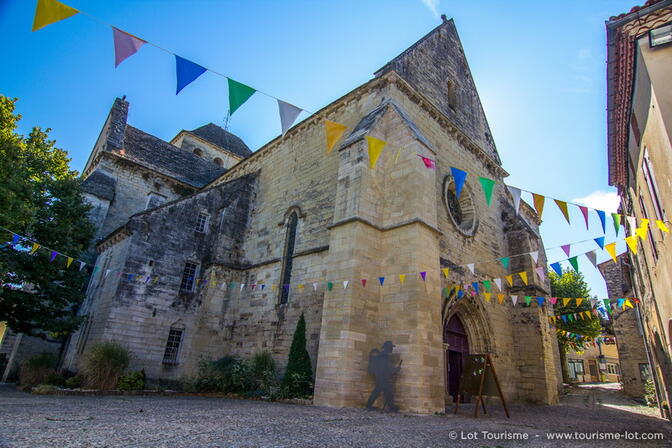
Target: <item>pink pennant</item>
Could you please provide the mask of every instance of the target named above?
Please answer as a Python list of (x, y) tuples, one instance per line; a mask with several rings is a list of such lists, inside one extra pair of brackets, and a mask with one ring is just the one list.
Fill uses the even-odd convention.
[(435, 161), (426, 157), (419, 155), (418, 155), (422, 160), (426, 168), (430, 169), (434, 169), (435, 167)]
[(361, 283), (363, 287), (366, 287), (367, 279), (361, 279)]
[(137, 52), (146, 42), (145, 41), (125, 32), (113, 27), (113, 36), (115, 51), (115, 68), (119, 66), (123, 61)]
[(538, 267), (535, 269), (539, 278), (542, 282), (545, 281), (546, 276), (545, 273), (545, 268), (543, 267)]
[(555, 305), (557, 302), (558, 298), (556, 297), (550, 297), (549, 299), (552, 304)]
[(562, 250), (565, 252), (568, 257), (570, 256), (571, 244), (561, 245)]
[(588, 208), (584, 206), (578, 205), (584, 218), (587, 230), (589, 227)]

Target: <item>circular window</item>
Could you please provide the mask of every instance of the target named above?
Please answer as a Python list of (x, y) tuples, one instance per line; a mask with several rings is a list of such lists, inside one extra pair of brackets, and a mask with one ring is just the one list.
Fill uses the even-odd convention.
[(444, 181), (443, 196), (448, 215), (455, 226), (464, 236), (473, 236), (476, 232), (478, 224), (475, 205), (470, 190), (466, 184), (463, 185), (459, 198), (457, 198), (454, 180), (448, 175)]

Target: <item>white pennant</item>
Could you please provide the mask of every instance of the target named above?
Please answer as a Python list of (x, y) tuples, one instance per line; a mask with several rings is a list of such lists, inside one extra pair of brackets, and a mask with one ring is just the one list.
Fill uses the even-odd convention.
[(349, 281), (345, 280), (347, 281), (343, 281), (343, 288), (346, 289), (347, 289), (347, 287), (349, 283)]
[(79, 271), (81, 271), (84, 267), (87, 264), (84, 262), (80, 262), (79, 265)]
[(512, 295), (511, 297), (510, 295), (513, 305), (515, 306), (517, 304), (518, 296), (516, 295)]
[(494, 282), (497, 286), (500, 292), (501, 290), (502, 292), (502, 282), (501, 278), (496, 278), (495, 277)]
[(107, 269), (105, 273), (105, 278), (109, 275), (110, 271), (110, 269)]
[(539, 253), (538, 251), (534, 251), (529, 253), (530, 257), (531, 257), (535, 264), (536, 265), (538, 261)]
[(313, 288), (316, 293), (317, 289), (318, 284), (316, 283), (312, 283)]
[(521, 195), (521, 190), (518, 188), (506, 185), (508, 189), (511, 194), (512, 194), (514, 203), (514, 207), (516, 214), (518, 214), (520, 205)]
[(595, 267), (597, 267), (597, 258), (596, 251), (590, 251), (584, 254), (586, 255), (586, 256), (589, 260), (594, 266)]
[(241, 283), (240, 288), (241, 291), (244, 289), (245, 285), (244, 283)]
[(630, 230), (630, 236), (634, 235), (637, 226), (636, 223), (636, 218), (631, 216), (627, 216), (626, 218), (628, 222), (629, 232)]
[(277, 99), (278, 103), (279, 111), (281, 123), (282, 135), (284, 136), (287, 131), (293, 124), (298, 116), (302, 111), (302, 109)]
[(475, 264), (473, 263), (467, 265), (472, 274), (475, 274), (475, 267), (474, 269)]

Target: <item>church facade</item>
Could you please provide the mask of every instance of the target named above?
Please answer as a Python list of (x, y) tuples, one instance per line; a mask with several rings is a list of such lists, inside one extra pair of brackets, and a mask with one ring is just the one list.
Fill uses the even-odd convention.
[[(517, 214), (510, 194), (498, 182), (489, 207), (480, 191), (478, 175), (500, 181), (508, 175), (501, 165), (453, 20), (446, 21), (375, 73), (374, 77), (253, 153), (235, 136), (214, 125), (180, 133), (168, 144), (127, 124), (128, 102), (117, 98), (85, 170), (85, 186), (99, 230), (96, 248), (99, 271), (91, 280), (81, 312), (89, 317), (80, 330), (70, 338), (63, 367), (74, 369), (91, 344), (112, 339), (128, 347), (133, 356), (133, 368), (144, 368), (149, 377), (174, 379), (194, 373), (199, 360), (269, 351), (281, 367), (285, 365), (297, 319), (304, 313), (315, 381), (314, 404), (331, 406), (364, 407), (374, 383), (366, 368), (370, 351), (390, 339), (394, 344), (393, 361), (404, 361), (396, 379), (396, 401), (401, 410), (422, 413), (442, 412), (457, 391), (463, 356), (469, 353), (490, 353), (507, 400), (556, 404), (561, 383), (558, 349), (554, 330), (548, 326), (548, 307), (512, 305), (511, 300), (486, 302), (482, 296), (446, 294), (444, 287), (534, 270), (530, 257), (512, 257), (507, 272), (501, 264), (481, 262), (538, 250), (540, 266), (546, 262), (535, 212), (523, 201)], [(549, 283), (535, 276), (525, 285), (517, 277), (506, 294), (549, 296)], [(347, 125), (348, 130), (331, 153), (326, 153), (324, 118)], [(369, 167), (366, 135), (388, 142), (374, 170)], [(458, 167), (470, 173), (460, 196), (456, 195), (450, 166)], [(435, 160), (435, 169), (428, 169), (419, 156)], [(476, 262), (474, 275), (464, 266)], [(114, 272), (134, 273), (132, 278)]]

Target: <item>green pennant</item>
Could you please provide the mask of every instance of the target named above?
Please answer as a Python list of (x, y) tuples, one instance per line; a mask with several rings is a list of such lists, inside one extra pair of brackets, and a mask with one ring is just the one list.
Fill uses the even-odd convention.
[(244, 103), (256, 92), (256, 90), (248, 86), (231, 79), (227, 77), (228, 81), (229, 101), (229, 114), (231, 115)]
[(491, 179), (482, 177), (479, 177), (480, 182), (484, 193), (487, 205), (490, 206), (492, 197), (493, 190), (495, 183), (495, 181)]
[(333, 282), (328, 282), (327, 284), (327, 288), (330, 292), (333, 288)]
[(511, 257), (503, 257), (505, 258), (500, 258), (500, 261), (505, 269), (508, 269), (510, 258)]
[(491, 282), (488, 280), (483, 280), (482, 282), (484, 285), (487, 292), (490, 292), (491, 290)]
[(574, 269), (577, 273), (579, 272), (577, 255), (573, 257), (569, 258), (568, 260)]
[(621, 222), (621, 215), (620, 215), (616, 213), (612, 213), (613, 222), (616, 235), (617, 236), (618, 236)]
[(530, 306), (531, 300), (532, 297), (530, 296), (524, 296), (524, 299), (527, 306)]

